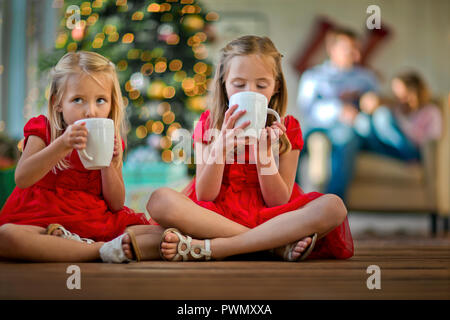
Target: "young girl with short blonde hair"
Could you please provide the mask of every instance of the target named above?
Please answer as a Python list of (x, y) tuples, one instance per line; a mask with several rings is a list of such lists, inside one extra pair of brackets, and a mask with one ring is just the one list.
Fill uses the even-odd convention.
[[(143, 226), (147, 227), (146, 232), (150, 232), (151, 227), (144, 214), (135, 212), (124, 205), (125, 191), (122, 175), (122, 156), (125, 143), (121, 140), (124, 108), (119, 84), (113, 63), (97, 53), (80, 51), (69, 53), (63, 56), (52, 70), (48, 106), (48, 118), (43, 115), (29, 119), (24, 128), (23, 153), (18, 163), (15, 174), (16, 186), (0, 213), (0, 258), (17, 259), (32, 261), (89, 261), (99, 259), (109, 262), (118, 260), (129, 261), (133, 257), (138, 261), (142, 256), (136, 245), (136, 238)], [(114, 121), (115, 133), (114, 152), (110, 166), (99, 170), (85, 170), (76, 151), (86, 148), (87, 130), (84, 123), (74, 123), (85, 118), (109, 118)], [(151, 259), (153, 254), (147, 250), (144, 258)], [(158, 238), (161, 233), (158, 226), (153, 226)], [(154, 256), (158, 257), (157, 245)]]

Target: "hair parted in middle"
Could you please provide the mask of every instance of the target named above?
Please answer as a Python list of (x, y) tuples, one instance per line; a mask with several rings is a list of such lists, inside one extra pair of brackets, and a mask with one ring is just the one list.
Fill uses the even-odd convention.
[[(269, 107), (277, 112), (281, 118), (285, 116), (287, 109), (287, 88), (281, 65), (282, 54), (278, 51), (272, 41), (267, 37), (262, 37), (251, 35), (246, 35), (231, 41), (221, 50), (214, 77), (210, 89), (208, 105), (211, 113), (210, 122), (210, 128), (221, 129), (224, 120), (224, 116), (229, 103), (225, 86), (225, 82), (229, 69), (231, 59), (237, 56), (258, 55), (271, 63), (274, 77), (276, 84), (275, 86), (276, 90), (269, 102)], [(280, 154), (290, 151), (291, 145), (285, 133), (280, 139), (280, 143), (279, 150)], [(273, 115), (268, 115), (267, 118), (266, 126), (276, 120)]]

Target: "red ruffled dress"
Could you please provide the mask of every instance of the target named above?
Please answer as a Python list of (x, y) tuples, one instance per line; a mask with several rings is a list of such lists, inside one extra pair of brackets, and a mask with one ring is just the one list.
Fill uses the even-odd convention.
[[(0, 225), (8, 223), (40, 226), (46, 228), (49, 224), (56, 223), (63, 225), (69, 231), (77, 234), (81, 237), (88, 238), (98, 241), (109, 241), (122, 234), (127, 226), (142, 224), (150, 224), (143, 213), (137, 213), (126, 207), (116, 212), (111, 212), (102, 195), (101, 170), (86, 170), (80, 160), (76, 149), (66, 157), (70, 160), (71, 168), (64, 170), (58, 170), (56, 174), (51, 171), (32, 186), (23, 189), (16, 187), (0, 212)], [(38, 136), (48, 145), (50, 141), (50, 127), (47, 118), (41, 114), (41, 116), (30, 119), (24, 127), (24, 147), (30, 135)]]
[[(188, 197), (200, 206), (220, 214), (225, 217), (249, 228), (253, 228), (278, 215), (298, 209), (313, 200), (323, 195), (317, 192), (305, 193), (295, 182), (289, 202), (283, 205), (274, 207), (266, 207), (259, 185), (256, 164), (249, 163), (249, 151), (247, 147), (245, 154), (245, 163), (225, 164), (221, 188), (218, 197), (213, 201), (198, 201), (195, 189), (195, 178), (186, 188), (184, 192)], [(354, 252), (353, 241), (348, 222), (347, 217), (344, 222), (326, 235), (317, 241), (314, 249), (307, 259), (328, 258), (346, 259), (352, 257)], [(298, 120), (291, 116), (286, 116), (284, 122), (287, 130), (286, 134), (294, 150), (301, 150), (303, 146), (303, 141), (301, 129)], [(194, 142), (208, 143), (204, 135), (209, 128), (209, 109), (201, 115), (193, 134)]]

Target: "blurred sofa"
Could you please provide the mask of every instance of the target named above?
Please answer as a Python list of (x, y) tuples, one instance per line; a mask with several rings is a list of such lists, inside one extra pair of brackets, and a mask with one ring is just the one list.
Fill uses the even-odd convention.
[(423, 158), (422, 163), (410, 164), (391, 158), (371, 153), (360, 153), (356, 161), (354, 178), (348, 191), (347, 204), (349, 210), (362, 211), (391, 212), (418, 212), (429, 213), (431, 218), (431, 233), (436, 234), (440, 220), (444, 220), (444, 229), (448, 232), (448, 218), (450, 214), (450, 94), (437, 103), (441, 108), (443, 119), (443, 133), (440, 140), (428, 144), (422, 149)]

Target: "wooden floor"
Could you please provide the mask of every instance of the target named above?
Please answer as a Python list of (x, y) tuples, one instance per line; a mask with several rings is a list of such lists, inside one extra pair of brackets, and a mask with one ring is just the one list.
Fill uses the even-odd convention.
[[(0, 262), (0, 299), (184, 299), (231, 299), (235, 300), (246, 299), (377, 299), (450, 299), (450, 238), (413, 240), (355, 240), (355, 256), (348, 261), (321, 260), (292, 263), (273, 261), (236, 261), (175, 263), (167, 262), (145, 262), (116, 265), (97, 263), (77, 263), (81, 271), (81, 289), (68, 290), (66, 283), (69, 275), (66, 270), (70, 263), (22, 263)], [(369, 265), (378, 265), (381, 271), (381, 289), (368, 290), (366, 282), (370, 275), (366, 272)]]

